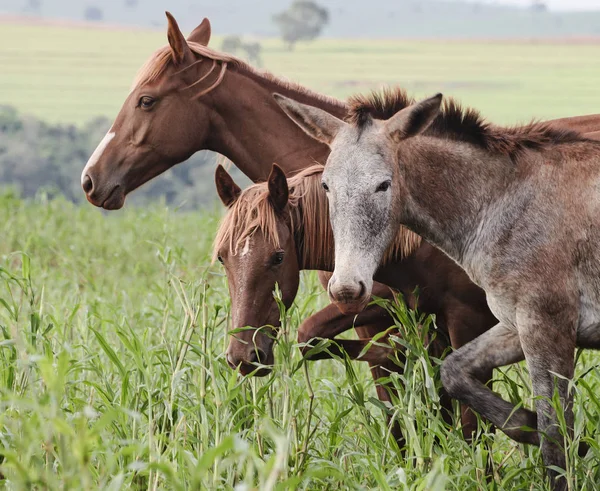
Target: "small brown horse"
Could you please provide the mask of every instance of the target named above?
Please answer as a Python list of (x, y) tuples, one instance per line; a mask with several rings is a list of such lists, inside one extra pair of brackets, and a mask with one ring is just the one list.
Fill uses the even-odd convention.
[[(336, 247), (335, 270), (329, 288), (332, 298), (354, 309), (360, 306), (360, 297), (369, 294), (371, 279), (400, 226), (408, 226), (452, 257), (486, 292), (489, 305), (499, 321), (497, 325), (449, 356), (442, 366), (442, 381), (450, 394), (473, 408), (519, 442), (541, 445), (541, 453), (554, 490), (568, 489), (567, 479), (556, 468), (566, 468), (565, 439), (573, 435), (573, 396), (568, 385), (574, 374), (575, 347), (600, 350), (600, 143), (568, 130), (558, 130), (539, 122), (522, 127), (504, 128), (487, 124), (475, 110), (464, 110), (451, 99), (443, 107), (441, 94), (415, 104), (403, 91), (355, 98), (347, 123), (320, 110), (280, 97), (280, 101), (292, 117), (310, 134), (332, 146), (321, 184), (327, 189)], [(535, 400), (536, 412), (508, 403), (479, 381), (480, 373), (524, 360), (528, 363)], [(563, 410), (566, 434), (561, 430), (556, 407), (552, 403), (556, 391)], [(371, 117), (385, 106), (391, 118), (383, 121)]]
[[(275, 164), (267, 182), (253, 185), (242, 192), (222, 166), (217, 167), (215, 179), (219, 197), (229, 209), (220, 226), (215, 240), (214, 255), (224, 266), (228, 280), (231, 299), (232, 328), (252, 326), (256, 329), (232, 336), (227, 352), (228, 361), (235, 367), (240, 357), (235, 353), (253, 351), (252, 361), (240, 363), (238, 368), (245, 374), (258, 369), (264, 375), (273, 361), (273, 334), (270, 326), (279, 326), (279, 310), (272, 293), (277, 283), (282, 293), (282, 302), (289, 308), (297, 293), (301, 269), (333, 270), (333, 235), (330, 227), (326, 194), (321, 187), (322, 165), (313, 166), (287, 180), (282, 170)], [(498, 323), (488, 308), (483, 291), (471, 282), (463, 271), (440, 251), (426, 243), (419, 236), (401, 227), (375, 278), (403, 293), (411, 307), (415, 308), (414, 290), (416, 285), (427, 285), (419, 294), (419, 309), (436, 315), (436, 324), (442, 335), (437, 336), (430, 347), (434, 356), (441, 356), (451, 344), (455, 350)], [(375, 344), (361, 359), (391, 372), (399, 369), (390, 358), (391, 350)], [(298, 333), (299, 343), (308, 343), (315, 337), (332, 338), (351, 327), (341, 323), (319, 331), (302, 326)], [(367, 343), (363, 340), (336, 340), (352, 358), (357, 358)], [(469, 437), (475, 429), (476, 420), (464, 405), (463, 431)], [(450, 401), (446, 398), (442, 401), (445, 408), (444, 417), (448, 420), (451, 410)], [(491, 371), (480, 374), (481, 383), (487, 383), (491, 378)]]

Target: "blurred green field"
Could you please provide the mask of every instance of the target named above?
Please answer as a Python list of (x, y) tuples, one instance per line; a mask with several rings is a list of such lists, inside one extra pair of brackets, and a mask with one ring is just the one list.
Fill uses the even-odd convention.
[[(294, 52), (286, 51), (279, 39), (262, 40), (264, 66), (273, 72), (288, 77), (321, 92), (339, 97), (389, 84), (399, 84), (419, 95), (441, 91), (458, 97), (465, 103), (477, 107), (489, 118), (500, 123), (512, 123), (533, 118), (551, 118), (600, 112), (600, 66), (595, 61), (600, 55), (600, 44), (579, 44), (508, 42), (386, 41), (320, 40), (307, 44), (300, 44)], [(81, 123), (97, 115), (115, 116), (127, 93), (136, 71), (154, 49), (166, 43), (165, 31), (98, 29), (93, 28), (2, 24), (0, 31), (0, 101), (50, 121)], [(221, 39), (216, 35), (210, 44), (219, 48)], [(219, 25), (214, 25), (213, 31), (219, 34)]]

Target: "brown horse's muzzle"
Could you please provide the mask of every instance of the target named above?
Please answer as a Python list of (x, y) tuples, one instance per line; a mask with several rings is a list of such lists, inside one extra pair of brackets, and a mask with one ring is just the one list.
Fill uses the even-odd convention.
[(82, 187), (88, 201), (95, 206), (110, 210), (114, 210), (122, 208), (125, 202), (125, 195), (124, 188), (118, 184), (113, 183), (102, 186), (97, 185), (91, 173), (86, 173), (82, 178)]
[(270, 367), (274, 364), (273, 345), (273, 341), (266, 334), (249, 331), (245, 331), (245, 333), (252, 333), (248, 340), (238, 337), (240, 333), (231, 337), (229, 345), (226, 352), (226, 359), (231, 368), (239, 370), (243, 375), (266, 376), (272, 371)]

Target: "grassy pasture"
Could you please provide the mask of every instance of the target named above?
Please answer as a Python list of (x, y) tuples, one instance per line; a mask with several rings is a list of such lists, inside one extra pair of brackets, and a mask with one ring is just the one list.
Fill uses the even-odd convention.
[[(428, 358), (417, 323), (433, 329), (429, 322), (399, 306), (395, 310), (403, 325), (403, 343), (410, 355), (402, 373), (391, 380), (406, 383), (392, 409), (406, 430), (408, 442), (403, 455), (389, 439), (383, 412), (365, 367), (340, 360), (303, 364), (294, 340), (297, 324), (323, 303), (313, 275), (307, 275), (295, 306), (285, 315), (285, 323), (276, 345), (276, 370), (264, 379), (242, 379), (226, 365), (223, 354), (227, 341), (228, 296), (219, 265), (210, 265), (210, 245), (218, 216), (216, 212), (186, 213), (161, 206), (104, 214), (90, 207), (77, 207), (63, 200), (24, 202), (7, 195), (0, 198), (3, 220), (0, 255), (0, 451), (7, 489), (214, 489), (259, 490), (287, 489), (544, 490), (539, 450), (517, 445), (482, 424), (479, 445), (466, 443), (457, 428), (446, 426), (441, 420), (437, 395), (439, 361)], [(600, 446), (597, 442), (600, 416), (598, 357), (585, 353), (578, 366), (576, 410), (576, 441), (583, 437), (593, 446), (586, 458), (571, 460), (572, 489), (598, 489)], [(497, 372), (495, 388), (511, 398), (532, 404), (523, 366)], [(493, 474), (489, 483), (482, 476), (491, 457)], [(571, 458), (576, 444), (568, 444)]]
[[(228, 294), (219, 266), (210, 264), (210, 247), (219, 214), (215, 209), (192, 213), (166, 209), (164, 205), (104, 214), (89, 206), (77, 207), (63, 200), (24, 202), (8, 195), (0, 196), (1, 230), (0, 259), (0, 450), (6, 489), (262, 489), (545, 490), (539, 450), (518, 445), (482, 425), (478, 444), (466, 443), (457, 429), (441, 422), (436, 391), (439, 360), (429, 359), (416, 325), (429, 322), (399, 306), (394, 309), (403, 326), (403, 344), (410, 354), (402, 373), (392, 379), (401, 389), (393, 410), (406, 430), (408, 442), (402, 454), (389, 439), (381, 408), (366, 368), (343, 360), (303, 364), (294, 341), (297, 324), (325, 302), (313, 276), (307, 274), (295, 306), (288, 312), (276, 348), (276, 366), (272, 375), (263, 379), (242, 379), (226, 365), (223, 354), (227, 342)], [(319, 41), (288, 54), (277, 40), (264, 41), (266, 66), (321, 91), (340, 96), (396, 81), (421, 94), (444, 90), (478, 107), (498, 122), (599, 112), (594, 60), (599, 49), (596, 45), (559, 46), (524, 44)], [(50, 120), (79, 123), (99, 114), (115, 114), (137, 69), (152, 49), (164, 43), (164, 33), (2, 25), (0, 29), (0, 101)], [(576, 383), (576, 442), (569, 445), (571, 489), (597, 490), (600, 413), (598, 356), (587, 353), (579, 358)], [(496, 389), (516, 401), (532, 404), (525, 367), (496, 372)], [(577, 440), (585, 439), (592, 447), (585, 459), (574, 459)], [(492, 477), (487, 482), (483, 474), (491, 458)]]
[[(285, 50), (279, 39), (262, 40), (264, 64), (269, 70), (288, 77), (324, 93), (339, 97), (389, 84), (400, 84), (419, 96), (442, 91), (482, 110), (492, 120), (504, 123), (527, 121), (533, 117), (550, 118), (600, 112), (599, 67), (594, 62), (600, 54), (600, 45), (591, 41), (587, 44), (472, 41), (468, 42), (383, 40), (363, 41), (323, 39), (309, 44), (300, 44), (292, 54)], [(166, 34), (162, 31), (93, 29), (81, 27), (1, 24), (0, 32), (0, 102), (14, 105), (21, 110), (51, 121), (81, 122), (98, 115), (114, 116), (125, 98), (136, 71), (154, 49), (166, 43)], [(221, 39), (216, 35), (211, 44), (219, 48)]]

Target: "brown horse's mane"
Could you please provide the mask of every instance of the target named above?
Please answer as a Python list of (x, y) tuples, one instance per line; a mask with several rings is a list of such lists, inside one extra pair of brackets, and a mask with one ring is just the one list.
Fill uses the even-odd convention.
[[(589, 141), (583, 134), (571, 130), (554, 127), (546, 122), (532, 122), (526, 125), (509, 127), (497, 126), (487, 122), (476, 109), (464, 108), (454, 98), (446, 98), (439, 115), (425, 132), (426, 135), (474, 144), (488, 151), (505, 154), (514, 159), (526, 149), (537, 150), (549, 145)], [(403, 88), (386, 88), (381, 91), (368, 94), (352, 96), (348, 101), (349, 107), (346, 121), (360, 128), (368, 126), (372, 119), (389, 119), (397, 112), (416, 102), (414, 98), (409, 96)]]
[[(329, 219), (328, 200), (321, 186), (321, 177), (324, 167), (318, 164), (307, 168), (288, 179), (289, 195), (288, 207), (290, 227), (296, 239), (297, 250), (302, 251), (301, 264), (318, 263), (333, 268), (333, 253), (334, 241)], [(271, 204), (266, 183), (259, 183), (246, 188), (230, 208), (221, 223), (214, 242), (213, 260), (222, 248), (227, 247), (232, 254), (236, 255), (244, 246), (246, 240), (259, 230), (274, 247), (280, 247), (280, 240), (277, 225), (279, 216)], [(405, 228), (401, 227), (393, 243), (386, 251), (383, 262), (387, 263), (408, 256), (421, 245), (421, 237)]]
[[(266, 81), (281, 89), (293, 91), (312, 99), (318, 100), (324, 103), (345, 110), (345, 104), (337, 99), (314, 92), (296, 83), (277, 76), (267, 71), (257, 69), (239, 58), (198, 43), (187, 41), (188, 45), (192, 52), (199, 56), (199, 60), (206, 59), (220, 64), (224, 74), (229, 67), (243, 71), (247, 75), (255, 80)], [(171, 48), (167, 45), (155, 51), (137, 73), (132, 86), (134, 88), (157, 81), (173, 63)], [(215, 88), (223, 78), (221, 77), (210, 89)]]

